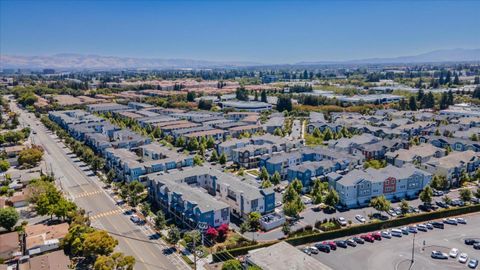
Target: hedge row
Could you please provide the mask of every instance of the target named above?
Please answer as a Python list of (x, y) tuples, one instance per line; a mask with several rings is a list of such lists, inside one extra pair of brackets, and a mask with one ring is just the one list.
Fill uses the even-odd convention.
[(213, 260), (215, 262), (225, 261), (240, 256), (248, 254), (248, 251), (256, 249), (270, 246), (276, 243), (278, 243), (278, 241), (274, 241), (270, 242), (267, 242), (254, 245), (246, 246), (228, 250), (222, 251), (212, 254)]
[(453, 216), (476, 212), (480, 211), (480, 205), (473, 205), (449, 209), (444, 209), (427, 213), (423, 213), (415, 215), (393, 219), (385, 221), (371, 223), (362, 225), (354, 226), (347, 228), (324, 232), (287, 239), (286, 242), (287, 242), (293, 245), (299, 245), (314, 242), (354, 235), (379, 230), (421, 222)]
[[(393, 219), (349, 227), (326, 232), (316, 233), (290, 238), (285, 241), (295, 246), (303, 244), (321, 241), (360, 234), (377, 230), (381, 230), (394, 227), (403, 226), (414, 223), (423, 222), (442, 218), (476, 212), (480, 212), (480, 205), (471, 205), (457, 208), (444, 209), (427, 213), (423, 213), (410, 216)], [(224, 261), (239, 256), (247, 254), (251, 250), (272, 245), (279, 241), (272, 241), (274, 242), (269, 242), (222, 251), (212, 254), (214, 262)]]

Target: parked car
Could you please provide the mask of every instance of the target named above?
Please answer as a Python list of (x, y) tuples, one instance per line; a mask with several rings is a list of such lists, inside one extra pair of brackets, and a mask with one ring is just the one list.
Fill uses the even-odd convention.
[(304, 247), (302, 251), (308, 255), (310, 256), (311, 255), (311, 251), (310, 251), (309, 247), (305, 247), (305, 249)]
[(426, 229), (433, 230), (434, 229), (433, 225), (429, 222), (427, 223), (425, 223), (425, 226), (428, 228)]
[(442, 208), (449, 208), (449, 206), (445, 203), (441, 201), (437, 201), (436, 204), (438, 206)]
[(444, 192), (442, 191), (437, 190), (433, 190), (433, 196), (438, 196), (436, 197), (441, 196), (445, 195), (444, 194)]
[(443, 219), (443, 222), (447, 224), (453, 225), (457, 225), (457, 220), (453, 218), (445, 218), (447, 219)]
[(447, 254), (443, 253), (439, 251), (434, 251), (436, 250), (432, 251), (431, 256), (432, 258), (437, 259), (448, 259), (448, 258)]
[(468, 254), (466, 253), (461, 253), (458, 258), (458, 261), (461, 263), (466, 263), (468, 259)]
[(417, 227), (415, 226), (409, 226), (408, 229), (409, 233), (417, 233), (418, 231), (417, 232)]
[(402, 232), (402, 234), (407, 235), (409, 234), (409, 227), (405, 227), (407, 226), (400, 228), (400, 229)]
[(336, 246), (343, 248), (347, 248), (348, 246), (346, 241), (342, 240), (338, 240), (333, 242), (337, 245)]
[(402, 215), (402, 212), (400, 207), (397, 207), (392, 210), (399, 216)]
[(471, 203), (475, 204), (479, 204), (480, 203), (480, 199), (475, 197), (474, 196), (471, 200)]
[(315, 246), (318, 250), (326, 253), (330, 253), (331, 249), (330, 246), (319, 243), (320, 244), (316, 244)]
[(460, 224), (467, 224), (466, 220), (463, 218), (456, 218), (457, 223)]
[(418, 206), (420, 207), (419, 208), (421, 211), (428, 212), (432, 211), (431, 205), (423, 204)]
[(355, 247), (357, 246), (357, 242), (352, 238), (346, 240), (347, 245), (352, 246), (350, 247)]
[(337, 244), (336, 246), (335, 242), (331, 241), (325, 241), (321, 244), (327, 245), (329, 246), (331, 250), (336, 250), (337, 248)]
[(402, 237), (403, 233), (401, 229), (392, 229), (391, 231), (391, 235), (397, 237)]
[(133, 223), (138, 224), (139, 224), (141, 220), (136, 215), (132, 215), (131, 217), (130, 215), (130, 219)]
[(380, 232), (374, 232), (370, 234), (372, 235), (371, 236), (376, 240), (382, 240), (382, 237)]
[(363, 235), (359, 236), (362, 237), (360, 238), (367, 242), (373, 243), (375, 240), (373, 237), (374, 236), (368, 235)]
[(364, 244), (364, 240), (360, 237), (353, 237), (352, 240), (353, 240), (358, 244)]
[(361, 215), (356, 215), (355, 217), (359, 222), (364, 223), (366, 222), (366, 219)]
[(480, 238), (478, 239), (470, 238), (468, 238), (464, 240), (464, 243), (467, 245), (473, 245), (479, 243), (480, 243)]
[(452, 248), (449, 253), (449, 256), (452, 258), (456, 258), (458, 256), (459, 252), (460, 251), (456, 248)]
[(425, 232), (429, 230), (428, 229), (426, 225), (422, 224), (418, 224), (417, 227), (418, 230), (421, 231)]
[(314, 246), (310, 246), (309, 248), (311, 253), (314, 254), (318, 254), (319, 252), (319, 250)]
[(434, 228), (444, 229), (444, 224), (440, 222), (436, 221), (435, 221), (431, 223)]
[(340, 217), (337, 219), (339, 224), (342, 226), (346, 226), (347, 225), (347, 221), (344, 217)]
[(381, 232), (381, 236), (382, 238), (386, 238), (390, 239), (392, 236), (390, 232), (388, 231), (383, 231)]
[(480, 250), (480, 243), (475, 243), (473, 246), (474, 249), (479, 250)]
[(390, 209), (386, 212), (393, 217), (396, 217), (397, 215), (393, 209)]
[(478, 265), (479, 263), (477, 259), (470, 259), (470, 261), (468, 263), (468, 267), (472, 269), (475, 269)]

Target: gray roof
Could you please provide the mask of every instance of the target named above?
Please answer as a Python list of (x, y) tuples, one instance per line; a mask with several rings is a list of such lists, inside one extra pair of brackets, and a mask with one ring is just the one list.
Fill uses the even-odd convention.
[(362, 180), (367, 180), (373, 182), (382, 182), (388, 178), (393, 177), (397, 179), (404, 179), (409, 177), (415, 174), (426, 175), (432, 175), (429, 173), (415, 168), (412, 164), (408, 164), (400, 168), (390, 165), (384, 168), (379, 169), (369, 168), (365, 170), (360, 170), (356, 169), (351, 171), (342, 177), (338, 182), (345, 186), (351, 186), (357, 183)]
[(268, 247), (250, 251), (247, 257), (248, 262), (254, 264), (264, 270), (331, 270), (331, 268), (325, 265), (318, 260), (302, 252), (295, 247), (283, 241)]

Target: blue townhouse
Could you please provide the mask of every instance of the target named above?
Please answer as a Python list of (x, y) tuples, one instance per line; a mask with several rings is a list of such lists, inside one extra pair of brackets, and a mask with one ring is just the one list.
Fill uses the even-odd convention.
[(308, 161), (304, 162), (299, 165), (292, 166), (288, 168), (287, 173), (287, 180), (290, 182), (296, 179), (301, 181), (305, 191), (309, 190), (309, 188), (312, 184), (313, 179), (316, 178), (322, 177), (332, 172), (346, 169), (348, 165), (348, 161), (344, 160), (333, 161), (331, 160), (323, 160), (321, 161)]

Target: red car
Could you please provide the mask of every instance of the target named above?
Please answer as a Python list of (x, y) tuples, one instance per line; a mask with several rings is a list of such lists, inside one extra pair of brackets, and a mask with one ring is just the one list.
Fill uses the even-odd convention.
[(367, 242), (373, 243), (374, 241), (374, 240), (373, 236), (372, 236), (368, 234), (369, 235), (364, 234), (366, 235), (362, 235), (359, 237)]
[(325, 241), (321, 244), (327, 245), (329, 246), (331, 250), (335, 250), (337, 249), (337, 245), (332, 241)]
[(382, 240), (382, 238), (380, 232), (375, 232), (370, 235), (376, 240)]

